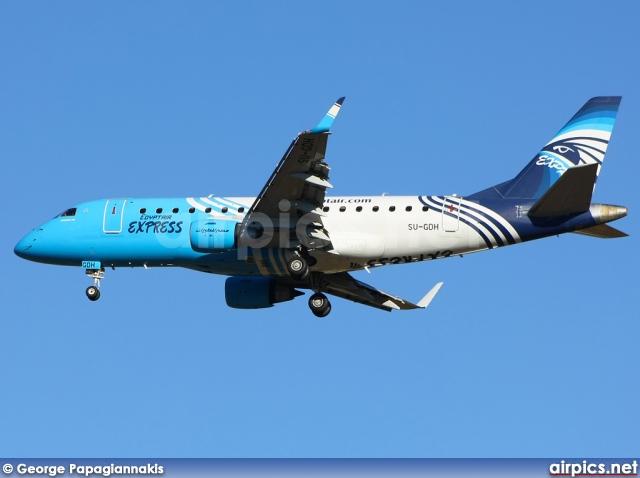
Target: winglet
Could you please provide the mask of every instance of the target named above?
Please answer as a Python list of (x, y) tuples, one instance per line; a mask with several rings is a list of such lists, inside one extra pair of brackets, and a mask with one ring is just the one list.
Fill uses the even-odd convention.
[(418, 303), (417, 305), (422, 308), (427, 308), (443, 284), (443, 282), (440, 282), (435, 285)]
[(324, 133), (328, 133), (335, 119), (339, 112), (345, 97), (342, 97), (337, 100), (324, 117), (316, 127), (306, 132), (311, 134)]

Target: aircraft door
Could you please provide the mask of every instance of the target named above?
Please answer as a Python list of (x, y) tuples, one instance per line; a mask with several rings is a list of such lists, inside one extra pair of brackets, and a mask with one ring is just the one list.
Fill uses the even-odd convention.
[(443, 231), (448, 232), (457, 232), (459, 227), (460, 202), (460, 198), (456, 196), (445, 196), (442, 212), (442, 223)]
[(117, 234), (122, 232), (123, 224), (123, 214), (126, 203), (126, 199), (109, 199), (106, 203), (104, 212), (103, 227), (103, 231), (108, 234)]

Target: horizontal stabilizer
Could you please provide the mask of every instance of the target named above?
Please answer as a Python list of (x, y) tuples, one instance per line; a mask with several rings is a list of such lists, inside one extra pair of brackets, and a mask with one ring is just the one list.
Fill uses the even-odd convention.
[(598, 164), (587, 164), (589, 165), (577, 166), (568, 169), (564, 173), (544, 194), (531, 208), (527, 214), (531, 217), (551, 217), (582, 213), (589, 210), (595, 182), (597, 176)]
[(600, 224), (595, 226), (577, 231), (573, 231), (576, 233), (593, 237), (609, 239), (610, 238), (614, 238), (627, 237), (627, 234), (610, 226), (606, 224)]

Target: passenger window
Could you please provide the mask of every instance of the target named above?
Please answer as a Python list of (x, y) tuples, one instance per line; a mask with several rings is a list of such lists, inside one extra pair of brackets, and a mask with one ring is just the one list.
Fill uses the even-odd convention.
[(358, 206), (357, 208), (356, 206), (356, 211), (359, 212), (363, 211), (362, 210), (362, 206)]
[(238, 209), (238, 213), (243, 213), (245, 209), (244, 207), (239, 207)]
[(412, 210), (412, 206), (408, 206), (404, 209), (408, 212), (410, 212)]
[(210, 213), (211, 211), (211, 207), (207, 207), (205, 210), (205, 213)]
[(139, 212), (141, 213), (139, 214), (145, 214), (146, 212), (146, 208), (140, 208)]
[(330, 207), (325, 206), (324, 208), (323, 206), (323, 211), (325, 212), (329, 212), (330, 208)]
[(340, 212), (344, 212), (346, 209), (346, 207), (345, 206), (341, 206), (339, 210)]
[(429, 210), (429, 207), (427, 206), (423, 206), (422, 208), (422, 212), (423, 211), (425, 212)]
[(377, 206), (375, 206), (372, 208), (373, 212), (377, 212), (379, 209), (379, 207)]
[(228, 211), (228, 207), (223, 207), (221, 210), (222, 213), (227, 213)]
[(162, 208), (157, 208), (156, 211), (157, 214), (161, 214), (163, 210)]
[(394, 212), (396, 208), (394, 207), (396, 206), (390, 206), (389, 209), (390, 212)]
[(195, 208), (194, 207), (190, 207), (189, 209), (189, 213), (193, 214), (195, 212)]
[(173, 208), (172, 212), (175, 214), (177, 214), (179, 212), (179, 208)]

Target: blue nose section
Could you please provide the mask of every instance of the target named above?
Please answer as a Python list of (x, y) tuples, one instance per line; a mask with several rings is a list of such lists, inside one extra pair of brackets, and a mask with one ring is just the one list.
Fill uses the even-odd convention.
[(38, 246), (41, 241), (42, 230), (43, 229), (39, 228), (34, 230), (28, 234), (17, 243), (14, 249), (14, 253), (18, 256), (24, 259), (33, 260), (37, 256), (37, 252)]

